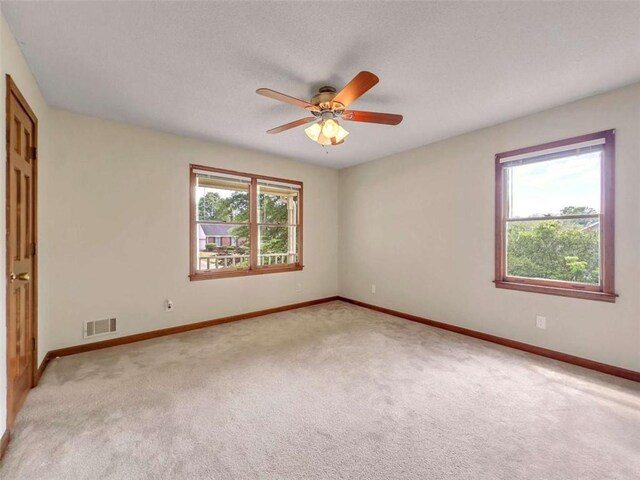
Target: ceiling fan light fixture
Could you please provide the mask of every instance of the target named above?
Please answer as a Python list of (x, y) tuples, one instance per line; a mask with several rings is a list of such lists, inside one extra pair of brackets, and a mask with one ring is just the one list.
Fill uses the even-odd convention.
[(329, 146), (332, 145), (332, 141), (331, 138), (326, 137), (325, 135), (321, 133), (316, 141), (318, 143), (321, 145), (325, 146)]
[(269, 134), (280, 133), (313, 122), (313, 124), (305, 129), (306, 135), (313, 141), (321, 145), (338, 145), (343, 143), (349, 132), (338, 123), (337, 119), (353, 122), (360, 122), (384, 125), (397, 125), (403, 121), (402, 115), (386, 113), (352, 110), (346, 110), (350, 105), (377, 84), (379, 80), (377, 76), (367, 71), (361, 71), (341, 90), (337, 94), (335, 88), (328, 86), (321, 87), (316, 95), (312, 97), (310, 102), (286, 95), (267, 88), (260, 88), (256, 90), (257, 94), (302, 108), (313, 115), (267, 130)]
[(337, 133), (340, 126), (335, 120), (331, 119), (327, 119), (323, 121), (322, 129), (322, 133), (325, 137), (330, 138), (334, 138)]
[(305, 129), (306, 134), (312, 141), (325, 146), (340, 144), (349, 133), (346, 129), (345, 129), (336, 121), (332, 119), (329, 119), (314, 123)]
[(322, 128), (319, 121), (306, 128), (305, 131), (306, 135), (314, 142), (318, 142), (318, 139), (322, 131)]
[(335, 142), (338, 143), (342, 142), (346, 137), (349, 133), (347, 130), (340, 125), (338, 125), (338, 129), (336, 134), (335, 137)]

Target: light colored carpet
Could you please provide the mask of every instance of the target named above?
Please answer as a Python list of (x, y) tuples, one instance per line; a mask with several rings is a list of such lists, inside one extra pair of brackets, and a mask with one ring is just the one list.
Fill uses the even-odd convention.
[(55, 360), (48, 367), (39, 387), (31, 392), (16, 423), (12, 440), (0, 471), (1, 479), (507, 479), (640, 479), (640, 387), (636, 384), (338, 302), (327, 304)]

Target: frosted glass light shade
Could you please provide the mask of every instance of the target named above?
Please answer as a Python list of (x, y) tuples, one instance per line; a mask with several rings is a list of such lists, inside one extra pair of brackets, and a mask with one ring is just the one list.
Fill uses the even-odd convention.
[(321, 133), (322, 129), (320, 123), (315, 123), (305, 129), (305, 132), (310, 139), (316, 142), (318, 141), (318, 138)]
[(327, 119), (313, 124), (305, 129), (306, 135), (312, 140), (322, 145), (334, 145), (342, 142), (349, 132), (345, 129), (336, 121), (332, 119)]

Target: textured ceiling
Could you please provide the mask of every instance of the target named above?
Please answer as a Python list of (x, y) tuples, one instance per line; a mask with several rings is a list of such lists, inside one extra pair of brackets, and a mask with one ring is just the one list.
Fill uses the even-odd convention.
[[(206, 2), (151, 3), (3, 2), (2, 9), (48, 101), (54, 106), (169, 132), (268, 152), (307, 162), (340, 168), (360, 163), (507, 120), (640, 80), (640, 2), (434, 3), (317, 1), (313, 2)], [(300, 127), (277, 135), (266, 135), (265, 130), (307, 115), (304, 111), (254, 94), (256, 88), (265, 87), (308, 100), (320, 85), (329, 84), (341, 89), (359, 70), (369, 70), (380, 76), (380, 83), (351, 107), (358, 109), (404, 114), (404, 122), (396, 127), (348, 123), (351, 134), (343, 145), (325, 148), (309, 141)]]

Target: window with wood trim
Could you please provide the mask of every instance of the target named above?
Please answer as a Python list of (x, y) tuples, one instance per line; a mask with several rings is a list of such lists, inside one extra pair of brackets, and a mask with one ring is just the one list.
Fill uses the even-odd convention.
[(596, 133), (498, 154), (496, 156), (496, 287), (611, 302), (615, 302), (614, 283), (614, 129)]
[(302, 270), (302, 209), (303, 187), (302, 182), (195, 165), (190, 165), (191, 200), (190, 205), (191, 233), (190, 278), (194, 280)]

